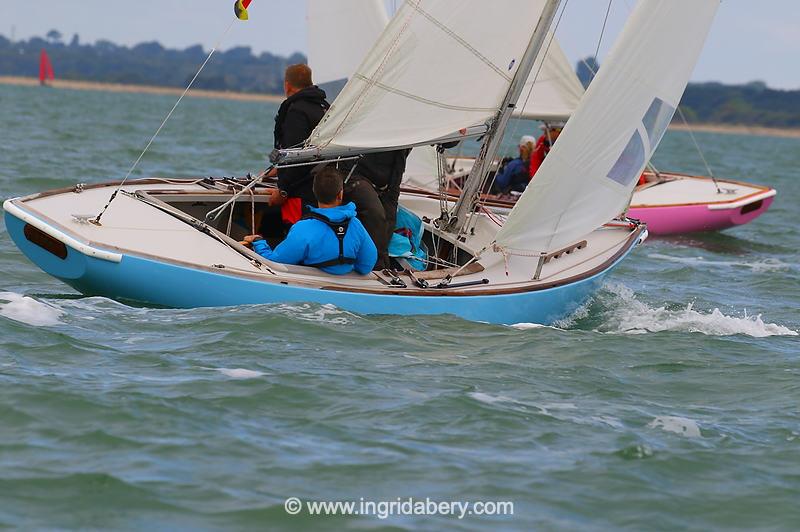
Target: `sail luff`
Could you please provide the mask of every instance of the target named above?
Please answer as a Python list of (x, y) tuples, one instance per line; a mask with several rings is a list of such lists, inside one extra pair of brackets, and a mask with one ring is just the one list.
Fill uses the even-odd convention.
[(661, 140), (679, 102), (704, 43), (720, 0), (640, 0), (608, 58), (533, 180), (512, 211), (496, 238), (497, 244), (507, 250), (527, 253), (551, 251), (572, 243), (623, 212), (639, 176)]
[(466, 225), (469, 215), (473, 209), (476, 196), (487, 174), (490, 165), (496, 155), (509, 120), (525, 87), (526, 82), (536, 62), (546, 38), (549, 34), (549, 29), (554, 19), (561, 0), (548, 0), (544, 6), (517, 70), (509, 85), (501, 106), (500, 110), (492, 123), (490, 131), (484, 140), (476, 162), (471, 170), (455, 208), (448, 229), (453, 232), (460, 233)]

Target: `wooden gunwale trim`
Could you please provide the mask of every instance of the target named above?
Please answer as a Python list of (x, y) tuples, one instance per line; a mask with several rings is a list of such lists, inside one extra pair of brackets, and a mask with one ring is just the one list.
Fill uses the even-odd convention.
[[(506, 295), (539, 291), (573, 283), (593, 276), (603, 271), (625, 254), (635, 240), (639, 238), (647, 227), (643, 224), (638, 226), (628, 237), (616, 253), (601, 264), (583, 273), (554, 281), (536, 284), (535, 286), (527, 286), (499, 289), (485, 289), (469, 291), (464, 290), (450, 291), (446, 289), (416, 289), (412, 294), (408, 292), (409, 288), (390, 291), (392, 295), (437, 296), (454, 296), (458, 297), (471, 296)], [(380, 294), (386, 294), (386, 291), (377, 291), (366, 289), (352, 288), (348, 291), (359, 293)], [(323, 286), (322, 289), (337, 289), (333, 287)]]
[(738, 203), (763, 194), (772, 190), (770, 187), (764, 187), (758, 186), (759, 190), (750, 194), (743, 196), (739, 198), (725, 201), (713, 201), (705, 202), (685, 203), (663, 204), (642, 204), (630, 205), (629, 209), (638, 208), (646, 208), (650, 209), (655, 208), (685, 207), (694, 206), (719, 205)]

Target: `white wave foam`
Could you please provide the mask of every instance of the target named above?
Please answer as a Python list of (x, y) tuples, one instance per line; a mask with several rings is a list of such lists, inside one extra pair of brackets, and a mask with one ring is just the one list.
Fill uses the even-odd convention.
[(590, 312), (591, 304), (593, 300), (591, 297), (568, 316), (553, 323), (556, 328), (565, 329), (571, 328), (576, 322), (589, 316)]
[(706, 260), (703, 256), (691, 257), (681, 257), (654, 253), (647, 255), (650, 258), (694, 266), (711, 267), (747, 268), (757, 273), (792, 269), (792, 265), (779, 260), (770, 258), (760, 261), (751, 262), (741, 261), (722, 261)]
[(516, 329), (521, 331), (537, 329), (550, 329), (554, 330), (563, 331), (564, 328), (554, 325), (545, 325), (536, 323), (528, 322), (523, 322), (514, 324), (508, 326), (511, 328)]
[(541, 324), (524, 322), (522, 323), (518, 323), (510, 325), (510, 327), (516, 329), (521, 330), (525, 330), (543, 328), (548, 327)]
[(61, 311), (45, 303), (36, 300), (30, 297), (12, 292), (0, 292), (0, 301), (6, 301), (0, 304), (0, 315), (13, 320), (33, 326), (54, 326), (60, 324)]
[(562, 331), (571, 328), (575, 323), (577, 321), (586, 317), (590, 314), (591, 299), (580, 306), (568, 316), (554, 322), (553, 325), (546, 325), (534, 323), (524, 322), (510, 325), (510, 327), (520, 330), (527, 330), (541, 328), (547, 328)]
[(468, 396), (477, 401), (491, 405), (503, 405), (514, 410), (527, 411), (535, 410), (542, 414), (556, 418), (580, 422), (584, 421), (574, 416), (566, 415), (564, 413), (570, 411), (579, 411), (580, 409), (576, 404), (568, 402), (560, 403), (542, 403), (542, 404), (519, 400), (502, 395), (493, 395), (482, 392), (469, 392)]
[(628, 334), (641, 334), (666, 331), (693, 332), (714, 336), (747, 335), (754, 337), (764, 337), (780, 335), (789, 336), (797, 336), (798, 332), (782, 325), (763, 322), (761, 315), (749, 316), (745, 312), (743, 317), (726, 316), (716, 307), (710, 314), (693, 310), (693, 303), (689, 303), (683, 310), (669, 310), (664, 307), (652, 308), (637, 299), (632, 290), (622, 284), (606, 284), (604, 288), (607, 294), (611, 293), (611, 301), (604, 295), (606, 305), (611, 307), (609, 318), (601, 329), (605, 332), (614, 332)]
[(308, 304), (281, 304), (276, 307), (279, 311), (288, 313), (294, 317), (302, 320), (342, 325), (346, 325), (352, 323), (353, 319), (359, 316), (341, 309), (332, 304), (323, 304), (319, 306)]
[(693, 420), (677, 416), (658, 416), (646, 426), (650, 428), (659, 428), (667, 432), (675, 433), (690, 438), (698, 438), (702, 437), (700, 429), (697, 423)]
[(471, 392), (467, 394), (472, 398), (478, 401), (486, 404), (507, 403), (513, 403), (517, 402), (513, 399), (505, 396), (495, 396), (481, 392)]
[(260, 377), (265, 375), (265, 373), (258, 371), (250, 370), (242, 368), (210, 368), (228, 377), (235, 379), (251, 379)]

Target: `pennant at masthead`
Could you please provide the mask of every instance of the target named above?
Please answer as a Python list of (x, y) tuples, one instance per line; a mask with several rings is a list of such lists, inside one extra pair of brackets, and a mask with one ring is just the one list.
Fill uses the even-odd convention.
[(249, 18), (248, 12), (247, 10), (253, 0), (236, 0), (234, 7), (234, 12), (237, 18), (241, 20), (248, 20)]

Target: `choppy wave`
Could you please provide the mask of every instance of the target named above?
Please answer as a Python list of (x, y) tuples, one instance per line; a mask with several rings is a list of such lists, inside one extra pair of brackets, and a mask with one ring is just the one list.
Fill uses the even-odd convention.
[(254, 379), (265, 375), (265, 373), (260, 371), (251, 370), (243, 368), (203, 368), (219, 372), (219, 373), (233, 379)]
[(61, 324), (60, 318), (63, 313), (59, 309), (30, 297), (13, 292), (0, 292), (0, 315), (19, 322), (34, 326), (55, 326)]
[(658, 416), (648, 424), (648, 428), (657, 428), (684, 436), (688, 438), (698, 438), (702, 437), (700, 428), (694, 420), (687, 418), (676, 416)]
[(682, 309), (669, 309), (664, 306), (654, 308), (639, 300), (631, 289), (622, 284), (610, 283), (605, 285), (603, 292), (597, 298), (606, 307), (603, 325), (598, 329), (604, 332), (610, 332), (630, 334), (639, 334), (668, 331), (699, 333), (713, 336), (746, 335), (754, 337), (783, 336), (797, 336), (798, 332), (782, 325), (765, 322), (760, 314), (755, 316), (748, 316), (746, 312), (740, 317), (726, 315), (716, 307), (710, 312), (703, 312), (693, 309), (694, 303), (689, 303)]
[(774, 258), (767, 258), (763, 260), (751, 261), (730, 261), (708, 260), (701, 256), (693, 257), (683, 257), (654, 253), (648, 255), (649, 258), (694, 266), (729, 268), (746, 268), (756, 273), (776, 271), (784, 271), (792, 269), (793, 265)]

